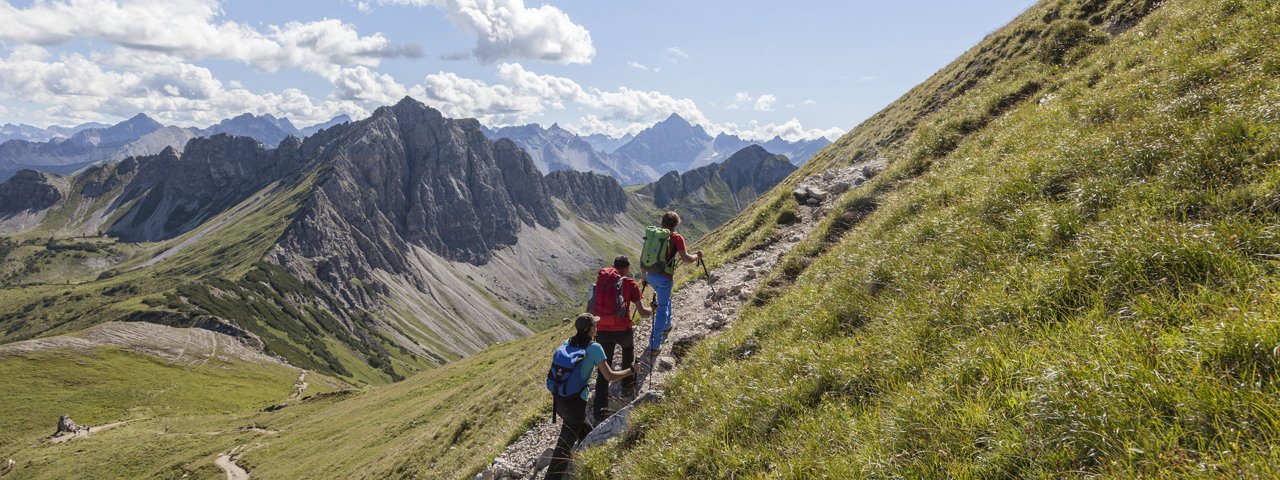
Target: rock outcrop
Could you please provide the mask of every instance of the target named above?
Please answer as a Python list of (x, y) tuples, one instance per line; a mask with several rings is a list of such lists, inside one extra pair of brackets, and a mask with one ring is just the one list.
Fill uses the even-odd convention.
[(0, 216), (5, 216), (24, 211), (36, 211), (49, 208), (63, 198), (63, 194), (50, 180), (49, 175), (33, 170), (21, 170), (11, 178), (0, 184)]
[(82, 431), (88, 429), (85, 427), (76, 425), (74, 421), (73, 422), (68, 414), (61, 414), (57, 423), (57, 428), (53, 436), (55, 437), (80, 433)]
[(691, 197), (718, 180), (722, 182), (727, 189), (736, 210), (775, 185), (796, 169), (785, 156), (774, 155), (757, 145), (750, 145), (735, 153), (722, 163), (715, 163), (680, 174), (674, 171), (667, 173), (651, 186), (655, 207), (665, 208), (677, 200)]
[(562, 200), (569, 208), (583, 217), (597, 222), (610, 221), (615, 215), (626, 211), (628, 197), (623, 189), (614, 178), (605, 175), (567, 170), (554, 172), (545, 177), (546, 184), (551, 195)]
[(137, 202), (106, 231), (126, 241), (156, 241), (174, 237), (190, 230), (205, 220), (237, 204), (275, 180), (295, 171), (301, 166), (300, 144), (294, 136), (287, 139), (274, 151), (266, 151), (258, 141), (248, 137), (235, 137), (220, 133), (212, 137), (190, 139), (181, 155), (176, 149), (168, 148), (156, 155), (136, 159), (140, 170), (116, 201), (118, 205)]

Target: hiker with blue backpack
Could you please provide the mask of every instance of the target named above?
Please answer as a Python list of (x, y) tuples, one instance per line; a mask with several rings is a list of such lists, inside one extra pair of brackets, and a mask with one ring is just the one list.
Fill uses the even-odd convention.
[(642, 353), (642, 358), (655, 357), (672, 326), (671, 298), (674, 274), (679, 260), (691, 264), (702, 260), (703, 256), (701, 250), (692, 255), (688, 254), (683, 236), (675, 231), (681, 221), (677, 212), (666, 212), (661, 218), (661, 227), (651, 226), (646, 227), (641, 257), (641, 268), (647, 273), (646, 280), (655, 290), (657, 304), (648, 349)]
[(568, 468), (572, 447), (592, 430), (586, 419), (587, 402), (589, 394), (588, 384), (594, 369), (599, 369), (601, 375), (609, 381), (617, 381), (633, 375), (633, 371), (629, 367), (619, 371), (613, 370), (602, 346), (596, 342), (597, 324), (600, 318), (589, 313), (578, 314), (575, 320), (576, 334), (561, 345), (554, 353), (552, 364), (547, 377), (547, 388), (553, 393), (553, 422), (556, 415), (564, 420), (545, 479), (554, 480), (563, 478)]
[[(601, 344), (607, 359), (611, 364), (616, 348), (621, 350), (621, 369), (631, 369), (634, 359), (633, 322), (631, 316), (632, 305), (641, 317), (650, 317), (653, 312), (653, 303), (647, 309), (643, 301), (641, 286), (629, 276), (630, 259), (624, 255), (619, 255), (614, 260), (611, 267), (602, 268), (598, 273), (596, 282), (592, 287), (587, 306), (588, 312), (599, 316), (596, 341)], [(592, 412), (597, 423), (613, 413), (608, 408), (610, 383), (602, 369), (597, 376), (594, 398), (592, 402)], [(623, 396), (631, 397), (635, 396), (636, 377), (631, 376), (622, 380)]]

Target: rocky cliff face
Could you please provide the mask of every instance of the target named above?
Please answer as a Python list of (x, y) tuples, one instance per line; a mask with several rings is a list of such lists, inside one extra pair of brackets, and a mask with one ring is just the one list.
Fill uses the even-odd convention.
[(628, 197), (626, 193), (614, 178), (594, 173), (571, 171), (567, 170), (554, 172), (545, 177), (546, 184), (551, 195), (562, 200), (569, 208), (585, 218), (600, 222), (611, 221), (614, 216), (626, 210)]
[(205, 220), (233, 206), (272, 182), (301, 167), (300, 144), (295, 137), (282, 143), (281, 148), (267, 152), (256, 139), (219, 134), (208, 138), (196, 138), (189, 141), (181, 155), (176, 149), (169, 148), (156, 155), (129, 160), (137, 163), (140, 173), (131, 180), (115, 203), (119, 205), (137, 201), (120, 219), (107, 228), (107, 232), (126, 241), (155, 241), (170, 238), (190, 230)]
[[(715, 163), (680, 174), (674, 171), (669, 172), (657, 181), (641, 190), (642, 194), (651, 195), (655, 206), (659, 208), (667, 208), (673, 204), (682, 201), (688, 206), (713, 206), (704, 204), (727, 200), (734, 204), (730, 206), (734, 212), (755, 197), (771, 188), (796, 169), (785, 156), (772, 154), (757, 145), (751, 145), (735, 153), (722, 163)], [(707, 188), (723, 188), (722, 195), (705, 193)]]
[(735, 153), (722, 163), (719, 174), (730, 187), (732, 191), (737, 192), (748, 189), (757, 195), (767, 191), (797, 169), (785, 156), (772, 154), (764, 148), (758, 145), (751, 145)]
[(50, 179), (47, 174), (31, 170), (21, 170), (6, 181), (0, 184), (0, 217), (26, 211), (36, 211), (49, 208), (63, 198), (64, 194)]
[(414, 271), (412, 247), (421, 247), (448, 260), (483, 265), (490, 261), (495, 250), (515, 244), (522, 227), (556, 228), (560, 223), (542, 176), (526, 153), (509, 140), (487, 141), (475, 120), (452, 120), (414, 100), (406, 99), (394, 106), (379, 108), (369, 119), (328, 129), (308, 139), (301, 150), (328, 171), (280, 242), (283, 251), (314, 264), (316, 276), (342, 296), (362, 304), (370, 300), (368, 293), (352, 287), (351, 279), (370, 280), (377, 270), (398, 274)]

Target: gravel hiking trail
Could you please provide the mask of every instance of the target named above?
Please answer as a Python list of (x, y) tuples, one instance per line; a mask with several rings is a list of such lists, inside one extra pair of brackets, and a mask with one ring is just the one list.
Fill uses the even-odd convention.
[[(594, 429), (578, 447), (597, 445), (624, 432), (628, 427), (626, 422), (631, 409), (637, 404), (660, 398), (664, 383), (679, 370), (682, 354), (694, 345), (733, 323), (760, 283), (788, 252), (804, 239), (831, 210), (837, 198), (846, 191), (861, 185), (884, 166), (883, 159), (826, 171), (807, 178), (796, 187), (796, 195), (815, 199), (799, 204), (799, 222), (789, 225), (780, 225), (767, 244), (729, 261), (710, 272), (710, 279), (703, 278), (687, 283), (672, 295), (672, 328), (661, 350), (654, 358), (641, 357), (640, 349), (647, 346), (652, 322), (646, 318), (636, 322), (634, 336), (637, 352), (636, 364), (638, 393), (635, 398), (624, 396), (618, 381), (611, 385), (610, 407), (617, 413), (595, 425)], [(491, 465), (476, 476), (476, 480), (521, 479), (542, 479), (561, 426), (548, 418), (541, 421), (519, 437), (500, 454)], [(699, 271), (701, 267), (696, 264), (681, 266), (684, 275)], [(646, 301), (652, 294), (646, 291)]]

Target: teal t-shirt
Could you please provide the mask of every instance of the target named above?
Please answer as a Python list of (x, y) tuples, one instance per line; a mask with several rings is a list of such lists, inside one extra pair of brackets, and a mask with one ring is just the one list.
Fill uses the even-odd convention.
[[(593, 342), (586, 348), (586, 356), (583, 360), (583, 366), (577, 370), (585, 385), (590, 381), (590, 377), (594, 372), (595, 367), (600, 362), (607, 359), (602, 346), (598, 342)], [(588, 400), (591, 388), (584, 388), (581, 394), (582, 400)], [(568, 344), (567, 340), (564, 344)]]

